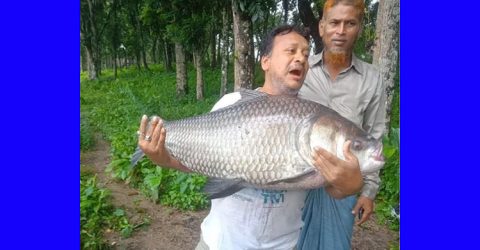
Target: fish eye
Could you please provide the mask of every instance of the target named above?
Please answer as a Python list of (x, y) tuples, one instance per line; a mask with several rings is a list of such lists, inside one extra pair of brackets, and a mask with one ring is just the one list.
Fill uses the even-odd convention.
[(357, 151), (361, 150), (363, 147), (362, 143), (359, 141), (353, 141), (352, 144), (352, 148)]

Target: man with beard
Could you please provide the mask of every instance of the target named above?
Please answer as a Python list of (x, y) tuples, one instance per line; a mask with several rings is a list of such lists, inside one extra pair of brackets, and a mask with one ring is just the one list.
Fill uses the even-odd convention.
[[(319, 23), (319, 32), (324, 45), (323, 51), (309, 58), (310, 67), (303, 86), (299, 92), (299, 97), (318, 102), (333, 109), (362, 128), (376, 138), (381, 138), (385, 126), (386, 96), (384, 92), (385, 87), (378, 70), (373, 66), (358, 59), (353, 53), (354, 44), (361, 33), (363, 16), (365, 7), (363, 0), (327, 0), (324, 5), (323, 16)], [(360, 214), (358, 224), (365, 222), (373, 211), (373, 201), (378, 191), (380, 179), (378, 173), (363, 176), (364, 184), (359, 198), (337, 188), (334, 179), (331, 175), (339, 170), (337, 166), (343, 161), (332, 155), (322, 158), (317, 166), (330, 184), (323, 188), (309, 191), (303, 212), (302, 218), (305, 224), (302, 230), (297, 249), (351, 249), (351, 239), (355, 215)]]

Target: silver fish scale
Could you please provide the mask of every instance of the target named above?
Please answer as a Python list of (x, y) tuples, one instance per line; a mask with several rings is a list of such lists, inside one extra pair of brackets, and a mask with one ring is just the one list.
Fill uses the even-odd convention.
[(241, 178), (253, 184), (264, 184), (280, 180), (296, 177), (310, 171), (311, 167), (301, 158), (296, 146), (295, 130), (299, 123), (317, 110), (319, 105), (296, 98), (268, 96), (263, 96), (250, 101), (243, 102), (214, 112), (177, 121), (165, 122), (165, 127), (167, 131), (166, 146), (170, 153), (192, 171), (215, 177), (232, 179)]

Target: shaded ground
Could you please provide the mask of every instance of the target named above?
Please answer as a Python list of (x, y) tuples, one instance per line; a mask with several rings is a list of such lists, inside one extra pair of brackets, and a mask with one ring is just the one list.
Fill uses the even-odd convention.
[[(110, 159), (110, 147), (107, 142), (97, 135), (95, 147), (91, 150), (81, 154), (81, 164), (85, 166), (83, 170), (92, 171), (96, 173), (100, 186), (109, 189), (113, 198), (112, 203), (117, 207), (123, 208), (126, 212), (131, 224), (137, 225), (143, 223), (146, 219), (149, 223), (135, 230), (129, 238), (122, 238), (117, 232), (106, 232), (105, 237), (113, 249), (134, 249), (157, 250), (194, 249), (199, 240), (200, 224), (203, 219), (208, 213), (208, 209), (196, 212), (185, 212), (153, 203), (144, 196), (134, 189), (121, 182), (116, 182), (105, 173), (105, 169)], [(398, 233), (376, 223), (376, 219), (374, 216), (361, 227), (355, 226), (352, 242), (352, 249), (357, 250), (364, 250), (389, 249), (392, 242), (398, 241)]]

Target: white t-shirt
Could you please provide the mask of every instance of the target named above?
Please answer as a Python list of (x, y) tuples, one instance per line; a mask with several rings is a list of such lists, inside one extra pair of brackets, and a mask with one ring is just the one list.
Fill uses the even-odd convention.
[[(223, 249), (292, 249), (296, 246), (302, 224), (301, 216), (307, 192), (305, 191), (270, 190), (250, 188), (245, 188), (238, 192), (227, 197), (212, 200), (211, 211), (201, 224), (202, 238), (211, 250)], [(228, 106), (236, 102), (241, 98), (239, 92), (234, 92), (226, 95), (219, 101), (213, 107), (212, 111)]]

